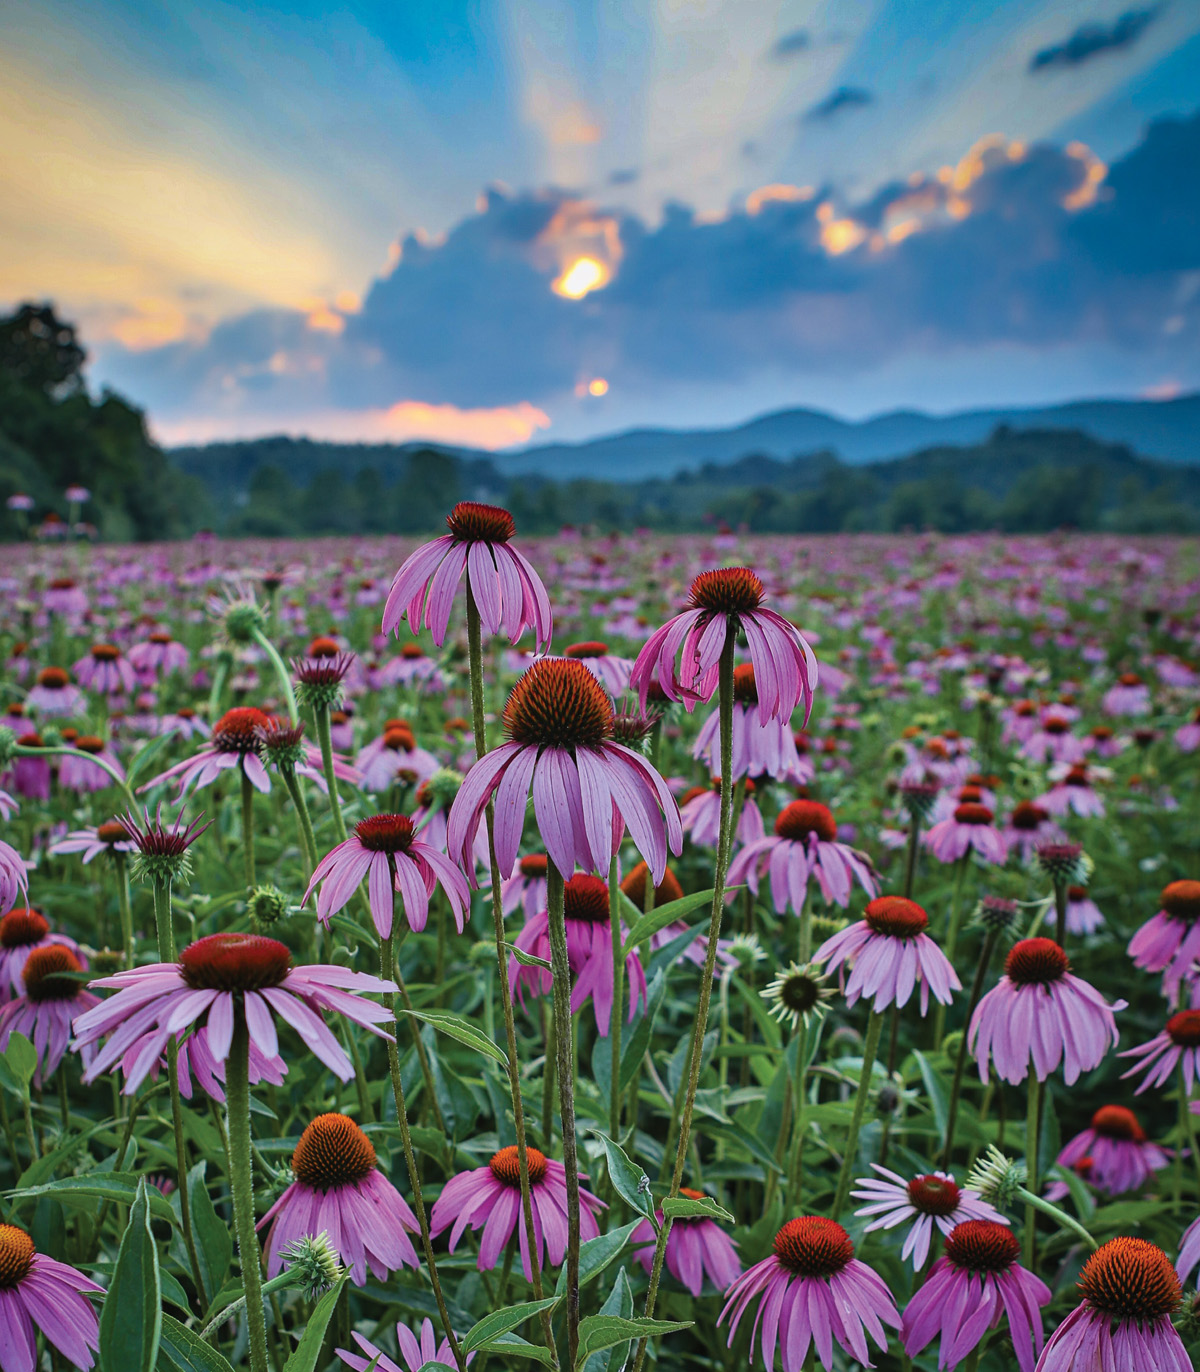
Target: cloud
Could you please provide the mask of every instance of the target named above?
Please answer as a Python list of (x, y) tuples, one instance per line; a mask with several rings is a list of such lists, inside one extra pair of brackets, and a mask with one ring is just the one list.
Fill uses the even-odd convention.
[[(335, 301), (341, 333), (313, 326), (313, 310), (264, 309), (224, 322), (208, 334), (138, 351), (109, 344), (102, 377), (149, 401), (163, 432), (199, 417), (224, 433), (302, 428), (338, 437), (427, 436), (501, 447), (580, 413), (594, 377), (609, 383), (608, 406), (661, 403), (664, 397), (700, 390), (856, 376), (917, 354), (950, 360), (1012, 346), (1043, 356), (1068, 347), (1106, 349), (1156, 376), (1193, 375), (1200, 355), (1200, 188), (1187, 171), (1200, 163), (1200, 115), (1153, 124), (1140, 144), (1109, 169), (1081, 144), (1029, 146), (997, 135), (978, 141), (955, 165), (886, 186), (867, 201), (842, 201), (834, 190), (771, 183), (716, 217), (671, 203), (656, 224), (560, 189), (489, 190), (476, 209), (437, 240), (409, 236), (392, 264), (366, 291), (357, 312)], [(586, 293), (558, 293), (583, 260), (602, 265)]]
[(1131, 47), (1160, 13), (1161, 5), (1148, 8), (1126, 11), (1110, 24), (1090, 23), (1079, 26), (1065, 41), (1039, 50), (1031, 59), (1029, 69), (1034, 72), (1060, 67), (1071, 68), (1081, 65), (1104, 53)]
[(859, 88), (843, 86), (838, 88), (825, 98), (808, 109), (804, 116), (805, 122), (823, 122), (831, 119), (844, 110), (866, 107), (872, 103), (874, 98), (869, 91)]
[(773, 45), (771, 49), (771, 56), (776, 60), (787, 60), (807, 51), (811, 46), (812, 41), (810, 33), (805, 29), (795, 29), (781, 36)]
[(641, 174), (639, 168), (624, 168), (612, 171), (607, 178), (607, 184), (614, 187), (619, 187), (634, 184), (639, 180)]

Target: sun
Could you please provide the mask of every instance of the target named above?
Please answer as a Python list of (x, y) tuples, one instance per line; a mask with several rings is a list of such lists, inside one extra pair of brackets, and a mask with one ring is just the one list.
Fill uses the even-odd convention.
[(611, 276), (609, 266), (594, 257), (581, 257), (572, 262), (552, 284), (552, 289), (561, 296), (571, 299), (580, 299), (593, 290), (601, 288), (607, 284)]

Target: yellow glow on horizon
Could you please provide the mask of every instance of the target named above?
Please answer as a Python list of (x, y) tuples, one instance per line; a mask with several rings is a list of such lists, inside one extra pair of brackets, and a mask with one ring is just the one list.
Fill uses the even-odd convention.
[(600, 397), (605, 395), (609, 389), (609, 384), (605, 378), (597, 377), (591, 380), (588, 385), (588, 390), (589, 394), (595, 397)]
[(593, 290), (599, 289), (606, 285), (612, 276), (608, 265), (593, 257), (582, 257), (577, 259), (566, 268), (561, 275), (552, 282), (552, 288), (556, 294), (573, 300), (580, 299)]

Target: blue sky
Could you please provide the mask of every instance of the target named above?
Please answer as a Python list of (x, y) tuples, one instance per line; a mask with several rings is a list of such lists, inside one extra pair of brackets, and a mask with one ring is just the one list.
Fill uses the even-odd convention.
[(260, 5), (122, 0), (31, 0), (0, 12), (0, 302), (47, 297), (82, 324), (95, 379), (131, 394), (165, 442), (287, 431), (355, 440), (428, 436), (489, 447), (600, 432), (633, 424), (716, 425), (795, 403), (859, 415), (905, 405), (941, 410), (1102, 394), (1167, 396), (1200, 383), (1200, 3), (1078, 0), (594, 0)]

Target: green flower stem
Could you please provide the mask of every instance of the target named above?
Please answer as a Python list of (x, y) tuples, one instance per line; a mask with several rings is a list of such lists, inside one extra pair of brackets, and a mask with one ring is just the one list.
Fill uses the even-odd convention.
[[(137, 813), (137, 803), (133, 793), (126, 780), (119, 770), (98, 755), (87, 754), (88, 760), (105, 772), (122, 791), (131, 813)], [(36, 747), (29, 747), (18, 744), (13, 747), (13, 756), (18, 757), (42, 757), (70, 755), (78, 756), (78, 750), (64, 745), (43, 744)]]
[(288, 668), (277, 650), (262, 628), (256, 626), (253, 630), (254, 641), (266, 653), (285, 696), (290, 722), (294, 726), (299, 723), (299, 711)]
[(903, 894), (906, 899), (912, 899), (919, 848), (920, 822), (919, 816), (914, 813), (910, 813), (910, 824), (907, 847)]
[(247, 893), (252, 891), (256, 883), (254, 837), (253, 802), (254, 789), (249, 777), (244, 769), (239, 769), (241, 774), (241, 810), (244, 865)]
[[(536, 1254), (535, 1229), (529, 1178), (526, 1132), (514, 1014), (508, 976), (508, 956), (505, 949), (506, 935), (502, 905), (502, 879), (494, 845), (494, 804), (489, 801), (485, 813), (491, 880), (490, 894), (498, 979), (506, 1038), (507, 1065), (517, 1151), (523, 1220), (529, 1253)], [(467, 591), (467, 621), (473, 733), (477, 759), (483, 757), (487, 751), (481, 620), (468, 580)], [(548, 1150), (550, 1139), (550, 1093), (553, 1089), (551, 1074), (554, 1049), (548, 1037), (546, 1060), (543, 1072), (543, 1144)], [(545, 1345), (550, 1354), (552, 1368), (557, 1372), (558, 1360), (551, 1322), (551, 1311), (545, 1310), (539, 1316)], [(541, 1270), (532, 1263), (534, 1300), (541, 1300), (543, 1296)]]
[(135, 954), (130, 885), (127, 859), (125, 853), (115, 849), (111, 851), (116, 876), (124, 968), (128, 970), (133, 968)]
[[(609, 877), (609, 906), (612, 952), (613, 998), (610, 1016), (611, 1084), (610, 1088), (609, 1135), (615, 1141), (619, 1140), (622, 1096), (620, 1080), (621, 1049), (624, 1005), (624, 978), (625, 962), (622, 953), (622, 940), (620, 910), (620, 893), (617, 858), (614, 854), (610, 862)], [(654, 886), (648, 867), (645, 878), (647, 887)]]
[(1027, 1207), (1027, 1214), (1030, 1209), (1039, 1211), (1052, 1219), (1061, 1226), (1076, 1234), (1093, 1252), (1097, 1249), (1098, 1243), (1079, 1222), (1058, 1207), (1024, 1187), (1018, 1187), (1016, 1193), (1017, 1197), (1025, 1202)]
[(851, 1175), (856, 1161), (858, 1140), (872, 1081), (874, 1067), (885, 1017), (883, 1013), (871, 1011), (864, 1047), (858, 1090), (848, 1133), (831, 1214), (835, 1218), (840, 1214), (847, 1201), (851, 1182)]
[[(249, 1077), (249, 1037), (242, 1003), (239, 996), (236, 1000), (232, 1043), (226, 1066), (226, 1089), (230, 1152), (230, 1181), (246, 1311), (251, 1372), (267, 1372), (267, 1350), (260, 1251), (255, 1226), (252, 1167)], [(181, 1178), (180, 1189), (184, 1189), (187, 1178)]]
[[(217, 1333), (222, 1325), (246, 1308), (246, 1297), (244, 1293), (212, 1318), (199, 1332), (199, 1337), (205, 1340), (209, 1339)], [(302, 1274), (298, 1268), (290, 1267), (261, 1285), (261, 1293), (264, 1297), (272, 1295), (278, 1291), (302, 1283)]]
[(982, 989), (998, 937), (997, 931), (989, 929), (978, 961), (968, 1003), (962, 1036), (959, 1044), (947, 1115), (947, 1123), (941, 1163), (943, 1170), (948, 1172), (953, 1148), (955, 1129), (967, 1055), (969, 1028), (974, 1012), (982, 993)]
[(209, 695), (207, 712), (209, 721), (214, 721), (220, 716), (220, 702), (233, 661), (232, 654), (226, 649), (219, 654), (214, 671)]
[(279, 769), (293, 806), (296, 812), (306, 867), (310, 877), (318, 863), (317, 847), (311, 820), (306, 801), (293, 767), (288, 766)]
[[(465, 1372), (466, 1361), (451, 1325), (432, 1246), (428, 1219), (407, 1116), (397, 1043), (393, 1037), (387, 1041), (388, 1062), (397, 1118), (413, 1199), (413, 1208), (417, 1216), (427, 1268), (442, 1324), (458, 1372)], [(381, 974), (384, 980), (392, 981), (395, 964), (395, 929), (393, 933), (381, 942)], [(383, 998), (394, 1019), (394, 997), (388, 992)]]
[(793, 1079), (794, 1116), (793, 1121), (793, 1140), (788, 1169), (786, 1206), (789, 1214), (800, 1212), (802, 1189), (802, 1155), (805, 1127), (806, 1084), (809, 1028), (802, 1017), (796, 1030), (796, 1062)]
[[(958, 860), (943, 950), (948, 961), (953, 965), (961, 915), (961, 905), (964, 882), (970, 857), (968, 852)], [(935, 1050), (941, 1045), (945, 1029), (946, 1007), (939, 1004), (935, 1012), (933, 1036), (933, 1046)]]
[[(706, 954), (691, 1042), (686, 1094), (679, 1118), (679, 1131), (669, 1197), (678, 1197), (688, 1151), (691, 1125), (700, 1074), (702, 1050), (707, 1025), (725, 897), (725, 884), (731, 854), (733, 821), (732, 740), (733, 679), (736, 628), (728, 624), (719, 664), (718, 698), (721, 760), (720, 825)], [(647, 1319), (653, 1316), (671, 1223), (669, 1216), (662, 1225), (657, 1236), (644, 1312)], [(633, 1372), (642, 1372), (648, 1349), (648, 1335), (639, 1341)]]
[(580, 1290), (579, 1279), (580, 1207), (576, 1129), (574, 1105), (574, 1039), (570, 1003), (570, 974), (564, 916), (565, 883), (553, 860), (548, 859), (547, 870), (548, 928), (552, 968), (553, 998), (557, 1053), (557, 1069), (564, 1166), (566, 1175), (568, 1238), (566, 1258), (566, 1311), (568, 1352), (567, 1367), (573, 1370), (576, 1366), (579, 1340)]
[[(181, 1219), (186, 1248), (198, 1299), (203, 1302), (204, 1288), (200, 1278), (200, 1265), (191, 1220), (187, 1180), (188, 1168), (181, 1099), (178, 1081), (178, 1037), (172, 1034), (167, 1040), (167, 1073), (176, 1150), (177, 1186), (180, 1202)], [(172, 963), (177, 962), (170, 881), (157, 879), (152, 882), (153, 899), (159, 958), (161, 962)]]
[(1035, 1270), (1036, 1247), (1035, 1211), (1039, 1208), (1036, 1204), (1040, 1192), (1039, 1149), (1041, 1110), (1044, 1093), (1044, 1085), (1031, 1070), (1027, 1079), (1028, 1096), (1026, 1132), (1026, 1159), (1027, 1177), (1025, 1221), (1025, 1246), (1024, 1265), (1031, 1271)]
[(346, 826), (342, 815), (336, 775), (334, 769), (329, 708), (327, 704), (314, 702), (313, 711), (333, 819), (335, 835), (339, 843), (344, 842), (347, 836)]

